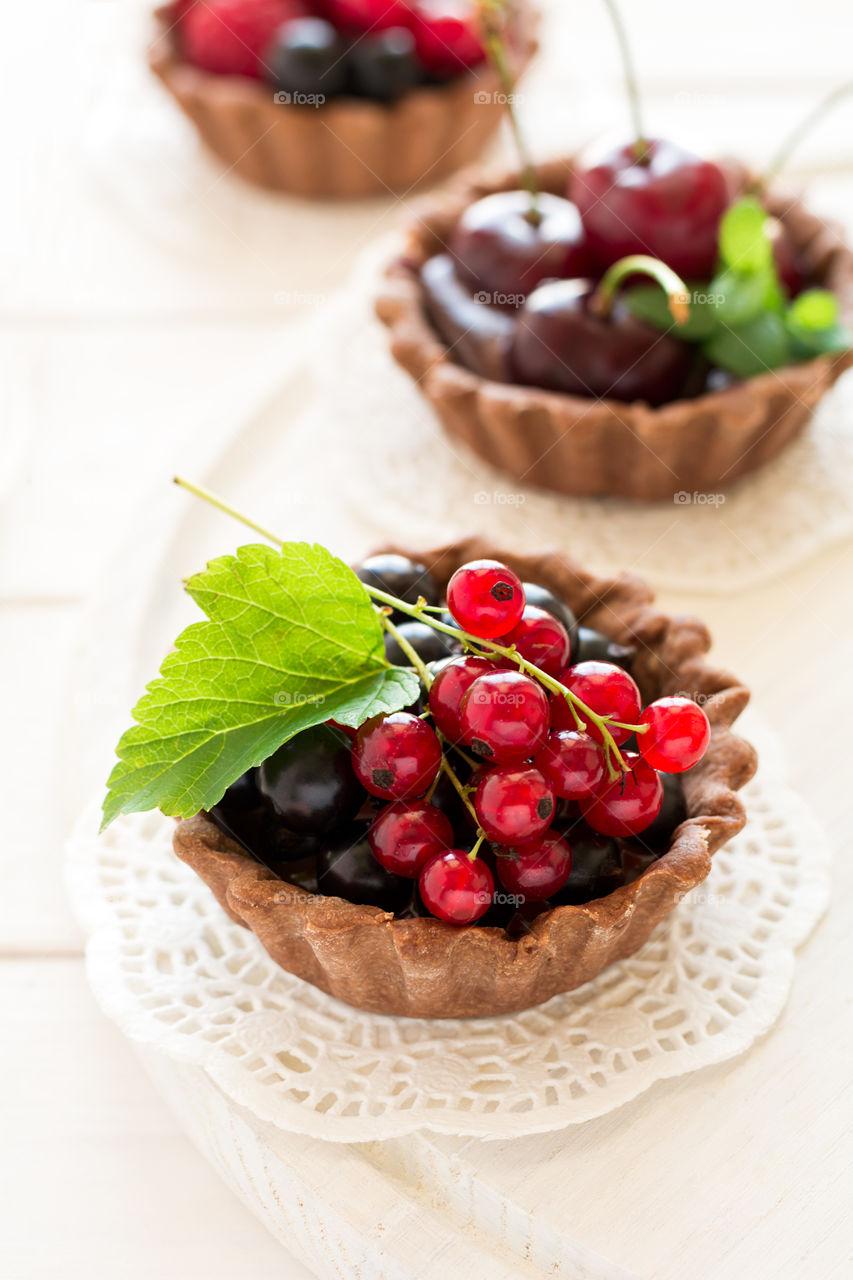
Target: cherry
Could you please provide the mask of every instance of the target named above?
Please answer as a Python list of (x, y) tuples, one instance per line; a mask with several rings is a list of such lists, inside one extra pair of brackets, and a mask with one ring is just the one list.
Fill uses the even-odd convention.
[(453, 843), (453, 831), (450, 821), (439, 809), (423, 801), (395, 801), (383, 809), (370, 828), (369, 841), (374, 857), (388, 871), (408, 878), (417, 878), (423, 866), (434, 854), (449, 849)]
[(585, 275), (589, 265), (580, 217), (573, 203), (554, 195), (540, 192), (535, 198), (535, 215), (531, 193), (523, 190), (495, 193), (469, 205), (454, 228), (449, 241), (449, 250), (456, 263), (459, 276), (474, 291), (484, 291), (490, 296), (484, 300), (498, 306), (520, 306), (525, 297), (545, 279)]
[(452, 576), (447, 587), (447, 606), (457, 625), (463, 630), (479, 638), (494, 639), (506, 634), (520, 621), (525, 605), (525, 599), (521, 581), (513, 571), (495, 560), (482, 559), (462, 565)]
[(623, 752), (623, 758), (628, 772), (602, 786), (594, 796), (580, 800), (580, 808), (588, 824), (595, 830), (607, 835), (628, 836), (638, 833), (651, 824), (660, 812), (663, 800), (663, 788), (659, 774), (640, 756), (631, 752)]
[(340, 29), (351, 28), (356, 31), (367, 32), (380, 32), (390, 28), (405, 28), (410, 25), (411, 13), (407, 0), (322, 0), (321, 8), (332, 23)]
[(325, 100), (346, 91), (348, 74), (345, 44), (333, 25), (321, 19), (308, 17), (285, 22), (278, 30), (266, 57), (271, 72), (270, 79), (278, 91), (300, 95), (318, 95)]
[[(356, 575), (365, 585), (385, 592), (410, 605), (415, 605), (422, 596), (427, 604), (433, 606), (439, 604), (439, 593), (435, 582), (427, 567), (404, 556), (390, 553), (383, 553), (367, 557), (355, 570)], [(395, 609), (391, 615), (392, 621), (410, 621), (409, 616)]]
[(573, 649), (573, 657), (575, 662), (582, 662), (593, 660), (608, 662), (630, 672), (633, 661), (636, 655), (636, 649), (630, 646), (619, 644), (603, 633), (593, 628), (581, 626), (578, 631), (578, 644)]
[(601, 784), (605, 776), (606, 766), (604, 756), (599, 746), (590, 734), (573, 729), (560, 729), (551, 732), (542, 748), (534, 758), (534, 767), (542, 773), (551, 781), (556, 795), (564, 799), (576, 800), (593, 794)]
[(491, 871), (481, 858), (471, 859), (463, 850), (452, 849), (435, 855), (426, 863), (420, 874), (419, 889), (423, 901), (432, 914), (440, 919), (456, 924), (472, 923), (484, 915), (491, 905), (494, 891), (494, 881)]
[(454, 743), (460, 741), (462, 736), (460, 721), (461, 704), (465, 694), (478, 677), (495, 669), (494, 664), (486, 659), (470, 655), (454, 658), (443, 665), (433, 681), (429, 695), (429, 707), (438, 730)]
[[(568, 669), (560, 678), (562, 683), (588, 707), (601, 716), (610, 716), (615, 721), (631, 724), (638, 724), (641, 713), (641, 695), (633, 678), (621, 668), (606, 662), (590, 661), (576, 664)], [(554, 729), (574, 729), (578, 726), (566, 699), (555, 694), (552, 699), (552, 719)], [(632, 731), (609, 724), (610, 733), (617, 744), (625, 742)], [(597, 742), (603, 742), (603, 736), (597, 727), (591, 723), (586, 726), (586, 732)]]
[(503, 844), (526, 843), (543, 834), (550, 824), (554, 813), (555, 799), (553, 783), (536, 768), (502, 765), (487, 771), (479, 783), (474, 798), (474, 804), (480, 826), (488, 839)]
[(358, 778), (371, 794), (390, 800), (413, 798), (424, 794), (437, 776), (441, 762), (441, 747), (433, 729), (416, 715), (402, 711), (369, 719), (358, 730), (352, 749), (353, 767)]
[(476, 7), (467, 0), (420, 0), (411, 18), (418, 56), (425, 69), (434, 77), (444, 79), (476, 66), (484, 60), (485, 55)]
[(474, 295), (459, 278), (452, 259), (448, 254), (437, 254), (427, 259), (420, 271), (426, 311), (432, 324), (457, 360), (465, 367), (485, 378), (495, 381), (510, 382), (509, 345), (516, 326), (515, 314), (483, 300), (492, 298), (492, 293)]
[(280, 822), (289, 830), (297, 834), (320, 834), (353, 819), (362, 805), (364, 792), (353, 771), (349, 739), (345, 734), (327, 724), (320, 724), (298, 733), (261, 764), (258, 773), (258, 788)]
[(630, 254), (648, 254), (664, 261), (683, 278), (706, 280), (713, 275), (717, 259), (719, 223), (732, 198), (729, 179), (721, 167), (673, 143), (662, 139), (645, 139), (607, 152), (575, 170), (569, 184), (569, 196), (578, 207), (590, 248), (603, 268)]
[(549, 830), (537, 840), (514, 849), (511, 856), (501, 856), (498, 860), (498, 874), (502, 883), (510, 892), (520, 896), (527, 902), (543, 901), (562, 889), (569, 877), (572, 865), (572, 853), (569, 845), (556, 830)]
[(389, 873), (377, 862), (370, 849), (367, 824), (355, 823), (330, 836), (318, 858), (317, 869), (318, 890), (324, 895), (340, 897), (357, 904), (379, 907), (392, 912), (399, 910), (406, 904), (411, 892), (410, 880)]
[(640, 723), (649, 727), (646, 732), (638, 735), (640, 753), (645, 761), (656, 770), (672, 773), (681, 773), (693, 767), (704, 755), (710, 739), (710, 725), (705, 711), (689, 698), (670, 696), (656, 700), (643, 711)]
[[(451, 656), (448, 638), (426, 624), (414, 621), (397, 624), (401, 636), (411, 644), (417, 654), (426, 663), (437, 662)], [(385, 655), (390, 664), (397, 666), (411, 666), (411, 659), (400, 646), (393, 635), (386, 633), (384, 639)]]
[(523, 587), (527, 604), (547, 611), (560, 621), (567, 630), (570, 641), (571, 661), (579, 660), (578, 650), (579, 636), (578, 621), (573, 611), (566, 602), (559, 598), (551, 591), (537, 583), (523, 582)]
[(502, 638), (501, 644), (506, 647), (514, 646), (522, 657), (550, 675), (557, 676), (567, 665), (570, 659), (570, 638), (565, 626), (551, 613), (539, 607), (526, 604), (521, 619), (512, 631)]
[(519, 672), (498, 670), (478, 677), (471, 685), (463, 699), (460, 712), (460, 726), (465, 743), (477, 754), (496, 764), (517, 764), (533, 756), (543, 744), (551, 724), (548, 700), (541, 686), (529, 677)]
[(607, 317), (598, 312), (596, 284), (589, 280), (564, 280), (542, 284), (530, 295), (522, 309), (509, 354), (516, 382), (579, 396), (615, 399), (621, 401), (644, 401), (654, 406), (680, 398), (693, 362), (690, 345), (669, 334), (662, 333), (634, 318), (621, 298), (615, 301)]

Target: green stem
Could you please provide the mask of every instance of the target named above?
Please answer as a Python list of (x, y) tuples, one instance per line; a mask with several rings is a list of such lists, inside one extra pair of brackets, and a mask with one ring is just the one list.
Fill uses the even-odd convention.
[(787, 164), (796, 149), (826, 114), (853, 91), (853, 81), (849, 81), (837, 87), (822, 99), (788, 135), (779, 148), (765, 173), (759, 180), (757, 187), (759, 191), (764, 190)]
[(684, 325), (690, 319), (689, 293), (685, 284), (673, 270), (661, 261), (648, 255), (636, 254), (620, 259), (606, 271), (597, 288), (590, 304), (593, 310), (604, 316), (609, 315), (618, 290), (625, 279), (638, 273), (648, 275), (666, 294), (669, 310), (676, 325)]
[(625, 82), (635, 135), (634, 152), (638, 163), (647, 163), (649, 158), (648, 138), (644, 126), (643, 121), (640, 91), (631, 49), (623, 19), (615, 0), (603, 0), (607, 9), (614, 28), (619, 46)]
[(432, 676), (423, 660), (408, 640), (385, 613), (380, 613), (380, 618), (384, 629), (391, 635), (418, 673), (428, 692), (431, 687), (432, 681)]
[(475, 844), (468, 855), (468, 860), (473, 862), (476, 858), (482, 845), (485, 840), (485, 836), (484, 833), (480, 832)]
[[(478, 817), (466, 789), (448, 760), (445, 752), (443, 750), (440, 771), (446, 774), (460, 797), (468, 812), (473, 819), (479, 835), (480, 831)], [(442, 734), (437, 731), (442, 746), (446, 745), (446, 740)]]
[(516, 79), (508, 60), (503, 36), (505, 19), (502, 5), (494, 0), (481, 0), (480, 15), (486, 50), (499, 81), (520, 162), (523, 182), (530, 199), (529, 217), (533, 225), (538, 225), (541, 220), (539, 205), (540, 190), (537, 175), (516, 108)]

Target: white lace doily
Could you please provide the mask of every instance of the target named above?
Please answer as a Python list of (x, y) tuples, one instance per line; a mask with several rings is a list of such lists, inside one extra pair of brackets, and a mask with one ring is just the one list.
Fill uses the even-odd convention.
[(828, 841), (810, 812), (785, 784), (775, 741), (751, 719), (743, 731), (758, 745), (762, 768), (745, 792), (749, 827), (715, 857), (711, 877), (688, 896), (642, 950), (579, 990), (517, 1015), (473, 1020), (423, 1021), (372, 1015), (352, 1009), (276, 967), (250, 932), (230, 922), (204, 884), (171, 853), (171, 821), (154, 814), (123, 818), (98, 839), (96, 812), (86, 813), (71, 844), (69, 878), (78, 912), (91, 935), (87, 959), (92, 987), (106, 1011), (130, 1038), (204, 1068), (230, 1099), (280, 1128), (335, 1141), (380, 1140), (418, 1129), (484, 1137), (506, 1137), (553, 1130), (601, 1115), (631, 1099), (655, 1082), (730, 1058), (746, 1049), (779, 1016), (792, 980), (795, 947), (805, 939), (824, 908), (828, 890)]
[(348, 496), (363, 521), (372, 521), (378, 539), (404, 528), (410, 545), (431, 545), (476, 531), (524, 551), (542, 548), (543, 533), (586, 565), (604, 573), (632, 568), (661, 588), (729, 592), (773, 579), (818, 550), (853, 536), (853, 371), (840, 379), (801, 438), (769, 465), (734, 485), (712, 504), (706, 495), (688, 495), (689, 501), (643, 504), (614, 499), (575, 499), (527, 487), (491, 467), (443, 432), (428, 402), (390, 356), (387, 331), (369, 315), (378, 284), (378, 265), (388, 260), (394, 244), (371, 251), (321, 329), (314, 352), (317, 399), (292, 429), (310, 439), (327, 475), (333, 470), (337, 489)]

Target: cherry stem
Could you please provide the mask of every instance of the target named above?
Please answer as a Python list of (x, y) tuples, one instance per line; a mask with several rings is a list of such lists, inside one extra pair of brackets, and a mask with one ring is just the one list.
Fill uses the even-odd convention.
[(649, 159), (649, 148), (647, 135), (643, 125), (643, 118), (639, 85), (634, 64), (632, 51), (623, 19), (615, 0), (604, 0), (615, 31), (620, 51), (627, 94), (635, 133), (634, 154), (636, 162), (644, 165)]
[(648, 255), (637, 254), (628, 256), (615, 263), (606, 271), (589, 303), (594, 312), (606, 318), (610, 313), (618, 290), (625, 280), (635, 274), (648, 275), (665, 293), (670, 313), (676, 325), (684, 325), (690, 318), (689, 292), (685, 284), (677, 274), (663, 262)]
[[(514, 646), (508, 648), (490, 640), (476, 637), (458, 628), (450, 626), (429, 616), (420, 605), (413, 606), (382, 590), (362, 583), (366, 592), (377, 602), (404, 613), (442, 633), (461, 641), (467, 649), (482, 649), (489, 655), (496, 655), (508, 659), (550, 691), (565, 699), (574, 712), (579, 728), (578, 714), (597, 728), (601, 735), (609, 768), (615, 767), (625, 774), (627, 770), (618, 746), (609, 729), (609, 718), (598, 714), (589, 707), (571, 690), (521, 655)], [(230, 506), (211, 492), (180, 477), (174, 477), (174, 482), (195, 496), (261, 535), (280, 549), (285, 546), (285, 541)], [(443, 767), (466, 804), (470, 812), (475, 813), (458, 778), (443, 756)], [(623, 724), (619, 726), (633, 732), (644, 732), (644, 726)], [(613, 767), (611, 757), (617, 763)]]
[(849, 81), (837, 87), (818, 102), (814, 107), (785, 138), (765, 173), (755, 185), (759, 192), (764, 190), (777, 177), (779, 173), (789, 162), (794, 152), (813, 129), (836, 105), (853, 92), (853, 81)]
[(486, 50), (499, 81), (521, 167), (523, 183), (530, 199), (529, 221), (536, 227), (541, 221), (539, 202), (540, 191), (536, 171), (519, 118), (516, 106), (516, 78), (507, 58), (504, 40), (505, 14), (501, 0), (480, 0), (480, 20), (483, 31)]

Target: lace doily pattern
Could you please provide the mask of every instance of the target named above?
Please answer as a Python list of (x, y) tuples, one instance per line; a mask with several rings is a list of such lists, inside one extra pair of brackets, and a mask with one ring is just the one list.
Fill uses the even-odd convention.
[(91, 937), (87, 959), (92, 986), (106, 1011), (129, 1037), (181, 1061), (200, 1065), (232, 1100), (279, 1128), (336, 1141), (380, 1140), (420, 1129), (489, 1138), (555, 1130), (603, 1114), (636, 1096), (656, 1081), (730, 1058), (745, 1049), (771, 1026), (783, 1007), (793, 975), (794, 948), (805, 939), (824, 907), (828, 890), (828, 843), (814, 817), (785, 784), (774, 741), (747, 716), (763, 765), (743, 794), (750, 820), (744, 832), (715, 855), (711, 877), (688, 896), (642, 950), (577, 991), (512, 1017), (448, 1021), (398, 1019), (356, 1011), (277, 968), (251, 933), (230, 922), (203, 883), (171, 854), (172, 821), (152, 813), (122, 819), (97, 838), (95, 812), (86, 813), (71, 844), (69, 876), (73, 897)]

